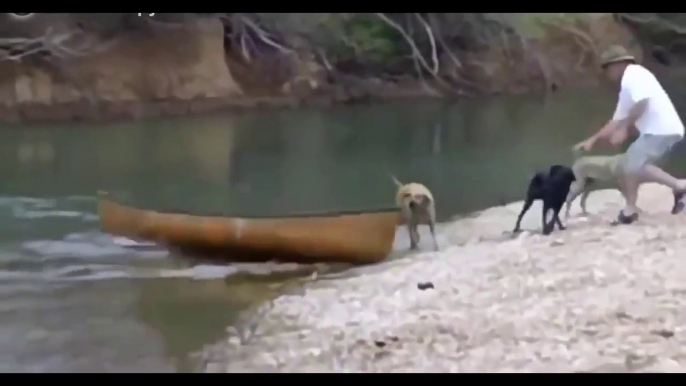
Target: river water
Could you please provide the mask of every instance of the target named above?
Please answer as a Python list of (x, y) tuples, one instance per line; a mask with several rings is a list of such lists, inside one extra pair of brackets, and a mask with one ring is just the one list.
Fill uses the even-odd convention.
[[(0, 138), (0, 371), (37, 372), (156, 372), (192, 371), (196, 366), (191, 354), (221, 337), (241, 309), (275, 294), (271, 284), (285, 279), (268, 275), (271, 268), (257, 265), (217, 266), (195, 263), (153, 245), (137, 244), (101, 233), (95, 209), (95, 190), (106, 189), (121, 201), (148, 208), (206, 213), (281, 214), (296, 211), (347, 209), (393, 205), (395, 188), (388, 175), (394, 172), (401, 181), (421, 181), (433, 190), (441, 222), (453, 216), (522, 198), (532, 172), (556, 162), (571, 162), (569, 146), (587, 136), (607, 119), (613, 103), (607, 92), (592, 91), (556, 94), (546, 100), (533, 97), (506, 97), (454, 103), (427, 101), (316, 110), (282, 110), (103, 125), (84, 124), (1, 127)], [(685, 161), (675, 161), (672, 167), (686, 172)]]

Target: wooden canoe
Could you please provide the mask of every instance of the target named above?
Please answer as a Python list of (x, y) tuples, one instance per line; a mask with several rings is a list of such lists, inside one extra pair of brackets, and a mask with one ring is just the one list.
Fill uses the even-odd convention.
[(239, 217), (201, 216), (179, 213), (165, 213), (131, 207), (113, 201), (106, 192), (98, 191), (98, 212), (102, 230), (107, 233), (157, 242), (177, 249), (187, 254), (233, 261), (282, 261), (302, 263), (329, 262), (340, 262), (356, 264), (368, 264), (383, 261), (392, 249), (396, 228), (400, 221), (400, 213), (397, 208), (368, 211), (307, 214), (301, 214), (284, 217)]

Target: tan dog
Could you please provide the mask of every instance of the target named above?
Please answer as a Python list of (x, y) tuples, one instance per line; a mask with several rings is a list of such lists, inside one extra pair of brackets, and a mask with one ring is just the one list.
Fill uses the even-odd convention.
[(403, 219), (408, 228), (411, 243), (410, 250), (417, 249), (420, 238), (418, 230), (418, 224), (428, 225), (433, 238), (435, 251), (439, 249), (435, 234), (435, 205), (433, 197), (430, 191), (424, 185), (417, 183), (402, 184), (393, 175), (392, 178), (398, 189), (396, 196), (396, 203), (401, 209)]
[[(589, 189), (597, 180), (606, 181), (618, 181), (621, 171), (622, 164), (625, 157), (625, 153), (609, 156), (583, 156), (577, 158), (572, 167), (576, 180), (572, 185), (566, 201), (566, 212), (565, 217), (569, 217), (570, 208), (572, 203), (577, 196), (582, 195), (580, 204), (584, 215), (588, 214), (586, 208), (586, 201), (590, 193)], [(617, 184), (618, 189), (621, 191), (621, 187)]]

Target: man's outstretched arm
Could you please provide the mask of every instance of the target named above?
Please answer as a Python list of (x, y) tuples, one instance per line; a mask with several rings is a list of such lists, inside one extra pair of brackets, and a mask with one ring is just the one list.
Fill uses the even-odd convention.
[(648, 106), (649, 98), (644, 98), (631, 105), (625, 118), (619, 119), (612, 119), (610, 121), (591, 137), (575, 146), (576, 147), (584, 146), (589, 150), (598, 139), (607, 137), (619, 128), (625, 130), (634, 125), (637, 120), (644, 114)]

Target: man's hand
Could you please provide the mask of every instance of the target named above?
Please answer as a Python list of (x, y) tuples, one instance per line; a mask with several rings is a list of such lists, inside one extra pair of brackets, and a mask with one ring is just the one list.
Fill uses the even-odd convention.
[(589, 138), (577, 144), (572, 148), (577, 151), (582, 150), (585, 152), (589, 152), (592, 148), (595, 142), (595, 138)]
[(623, 143), (627, 140), (629, 132), (627, 127), (621, 127), (623, 128), (619, 128), (613, 132), (609, 139), (610, 144), (614, 146), (617, 146)]

